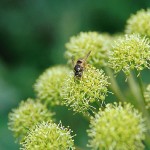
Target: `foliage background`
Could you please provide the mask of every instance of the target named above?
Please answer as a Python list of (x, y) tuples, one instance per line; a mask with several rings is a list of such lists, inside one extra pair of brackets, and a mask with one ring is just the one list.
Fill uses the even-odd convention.
[[(95, 31), (114, 33), (123, 31), (127, 18), (133, 13), (142, 8), (146, 8), (150, 7), (150, 0), (112, 0), (114, 1), (106, 0), (82, 0), (84, 1), (78, 0), (75, 1), (71, 0), (1, 0), (0, 3), (0, 150), (15, 150), (19, 148), (17, 144), (14, 143), (14, 139), (11, 132), (9, 131), (7, 126), (8, 118), (8, 114), (12, 108), (16, 107), (20, 101), (28, 98), (29, 97), (35, 97), (32, 87), (37, 77), (48, 67), (53, 65), (65, 63), (66, 62), (63, 56), (65, 49), (64, 44), (68, 41), (70, 36), (74, 35), (82, 31)], [(56, 112), (57, 123), (61, 119), (64, 126), (69, 125), (77, 135), (75, 138), (76, 144), (86, 149), (86, 144), (88, 139), (86, 135), (86, 128), (88, 128), (88, 123), (79, 115), (72, 116), (73, 113), (64, 107), (53, 108)], [(144, 77), (148, 78), (148, 75)]]

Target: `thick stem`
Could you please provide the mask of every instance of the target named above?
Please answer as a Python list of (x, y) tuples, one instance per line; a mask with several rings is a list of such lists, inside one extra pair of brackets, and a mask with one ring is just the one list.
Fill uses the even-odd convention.
[(138, 81), (141, 94), (141, 95), (143, 99), (144, 104), (145, 103), (144, 92), (143, 84), (142, 80), (141, 75), (138, 75), (137, 71), (134, 71), (137, 73), (135, 74), (139, 76), (137, 76)]
[(144, 108), (146, 111), (146, 105), (145, 107), (146, 103), (145, 105), (144, 91), (142, 79), (140, 74), (139, 76), (139, 74), (135, 69), (135, 72), (136, 74), (139, 87), (139, 91), (141, 96), (141, 101), (140, 99), (141, 103), (140, 103)]
[(136, 101), (135, 102), (137, 107), (138, 105), (139, 109), (143, 110), (141, 109), (145, 107), (144, 106), (142, 98), (140, 91), (139, 86), (135, 80), (134, 76), (133, 76), (132, 72), (130, 72), (130, 76), (128, 76), (127, 81), (131, 92), (134, 97), (134, 98)]
[[(145, 106), (145, 103), (143, 87), (141, 76), (140, 77), (136, 71), (136, 73), (138, 83), (136, 82), (134, 77), (132, 73), (131, 73), (129, 78), (128, 76), (128, 81), (130, 89), (135, 98), (136, 98), (139, 109), (141, 110), (146, 119), (146, 123), (148, 128), (150, 124), (150, 117), (148, 112)], [(148, 136), (150, 136), (149, 134)]]
[(141, 100), (143, 104), (142, 104), (144, 108), (144, 110), (145, 116), (146, 116), (149, 123), (150, 125), (150, 117), (149, 113), (146, 108), (145, 98), (144, 95), (144, 90), (143, 83), (140, 73), (138, 76), (138, 72), (135, 70), (137, 77), (140, 91), (142, 99)]
[(110, 78), (111, 85), (110, 86), (112, 90), (118, 99), (122, 102), (126, 101), (125, 100), (125, 97), (122, 93), (118, 84), (111, 70), (112, 69), (110, 69), (107, 67), (105, 67), (105, 70), (107, 74)]

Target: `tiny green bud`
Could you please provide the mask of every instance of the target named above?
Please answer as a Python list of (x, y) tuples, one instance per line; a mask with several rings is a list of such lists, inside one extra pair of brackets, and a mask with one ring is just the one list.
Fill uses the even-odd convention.
[(8, 126), (11, 131), (13, 131), (15, 138), (16, 138), (21, 141), (23, 140), (25, 135), (26, 135), (29, 130), (30, 129), (39, 122), (46, 121), (50, 121), (52, 119), (53, 113), (47, 110), (46, 106), (45, 106), (39, 102), (34, 100), (30, 98), (28, 98), (27, 101), (23, 101), (20, 103), (18, 108), (14, 109), (13, 109), (11, 113), (9, 113), (9, 119)]
[(111, 48), (111, 37), (107, 34), (100, 34), (96, 32), (82, 32), (75, 36), (71, 37), (69, 42), (66, 44), (66, 48), (67, 50), (65, 54), (65, 56), (68, 60), (68, 63), (71, 63), (71, 59), (73, 55), (77, 61), (78, 58), (84, 58), (86, 54), (90, 51), (92, 51), (88, 59), (89, 64), (90, 64), (98, 68), (104, 66), (106, 66), (108, 61), (109, 56), (109, 52)]
[(112, 56), (111, 56), (109, 61), (110, 65), (115, 72), (116, 73), (120, 72), (122, 70), (127, 76), (130, 74), (130, 70), (136, 69), (139, 72), (145, 68), (150, 68), (150, 43), (149, 39), (148, 39), (137, 34), (132, 34), (130, 35), (125, 35), (125, 36), (120, 38), (114, 42), (112, 53)]
[(89, 146), (96, 150), (98, 149), (119, 150), (140, 150), (144, 149), (144, 146), (142, 142), (145, 138), (145, 127), (144, 120), (142, 117), (141, 113), (138, 112), (138, 110), (134, 109), (132, 105), (130, 104), (124, 103), (124, 107), (120, 104), (114, 103), (113, 105), (111, 104), (107, 104), (105, 109), (104, 110), (100, 109), (98, 113), (93, 117), (91, 118), (90, 129), (88, 130), (88, 134), (91, 139), (90, 138), (88, 147)]
[(46, 122), (42, 122), (44, 123), (37, 124), (34, 129), (30, 130), (31, 131), (27, 133), (29, 134), (25, 137), (25, 141), (21, 143), (22, 147), (22, 150), (73, 150), (75, 149), (74, 144), (74, 140), (72, 139), (71, 132), (72, 132), (70, 129), (66, 128), (64, 128), (61, 124), (57, 125), (54, 123)]
[(147, 87), (145, 92), (144, 95), (146, 103), (146, 108), (149, 109), (150, 107), (150, 83)]
[(84, 70), (81, 79), (76, 78), (73, 73), (68, 76), (65, 82), (63, 87), (62, 96), (64, 99), (64, 103), (76, 112), (87, 113), (88, 110), (93, 108), (93, 106), (91, 104), (96, 101), (100, 101), (102, 102), (107, 94), (107, 87), (109, 84), (107, 80), (108, 78), (104, 73), (103, 71), (89, 65), (87, 65)]
[(147, 36), (150, 38), (150, 9), (146, 10), (143, 10), (143, 9), (139, 11), (135, 14), (131, 15), (131, 16), (127, 21), (126, 29), (126, 33), (138, 33), (144, 36), (146, 35)]
[(37, 96), (39, 100), (47, 105), (52, 106), (58, 105), (62, 105), (62, 99), (60, 95), (61, 90), (64, 80), (68, 74), (69, 73), (69, 69), (67, 67), (63, 66), (55, 66), (57, 67), (52, 67), (47, 69), (37, 80), (34, 86), (34, 88), (37, 94)]

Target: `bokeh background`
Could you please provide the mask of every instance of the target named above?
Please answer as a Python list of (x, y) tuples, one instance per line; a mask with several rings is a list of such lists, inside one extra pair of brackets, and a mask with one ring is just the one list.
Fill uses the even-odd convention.
[[(94, 1), (88, 0), (36, 0), (0, 0), (0, 150), (15, 150), (19, 149), (18, 143), (16, 144), (12, 134), (8, 129), (7, 125), (8, 119), (8, 114), (12, 108), (15, 108), (21, 100), (25, 100), (29, 97), (35, 97), (33, 90), (33, 85), (37, 77), (48, 67), (54, 65), (67, 63), (63, 56), (65, 49), (65, 44), (69, 39), (69, 37), (78, 33), (81, 31), (93, 31), (108, 32), (112, 34), (118, 32), (122, 32), (126, 23), (127, 18), (133, 13), (142, 8), (146, 8), (150, 7), (150, 0), (92, 0)], [(88, 124), (86, 120), (79, 115), (72, 115), (72, 112), (67, 110), (64, 106), (60, 108), (55, 108), (57, 121), (62, 120), (62, 122), (65, 126), (69, 125), (76, 134), (75, 141), (76, 144), (85, 149), (88, 138), (86, 135), (86, 128), (88, 128)]]

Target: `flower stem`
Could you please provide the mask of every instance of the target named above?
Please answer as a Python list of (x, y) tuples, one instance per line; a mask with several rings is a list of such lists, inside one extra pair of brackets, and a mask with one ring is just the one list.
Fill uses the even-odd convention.
[(110, 78), (110, 79), (111, 84), (110, 87), (115, 94), (118, 99), (122, 102), (126, 101), (125, 100), (125, 97), (121, 91), (119, 86), (113, 74), (113, 73), (110, 68), (106, 67), (105, 66), (105, 70), (107, 74)]
[(143, 114), (146, 118), (146, 122), (148, 127), (150, 123), (150, 117), (148, 111), (146, 109), (144, 96), (143, 92), (144, 93), (142, 80), (137, 71), (135, 71), (138, 83), (135, 81), (135, 77), (133, 75), (131, 71), (131, 73), (129, 77), (128, 76), (128, 81), (130, 89), (132, 93), (137, 101), (137, 104), (139, 108), (142, 112)]
[(141, 94), (141, 95), (143, 99), (144, 104), (145, 103), (144, 92), (143, 84), (142, 79), (140, 73), (138, 76), (138, 72), (135, 70), (137, 77), (138, 81)]
[(133, 95), (135, 100), (134, 103), (136, 103), (136, 105), (140, 110), (142, 105), (144, 108), (143, 103), (141, 100), (142, 98), (140, 92), (139, 87), (136, 81), (135, 80), (135, 79), (132, 72), (130, 72), (130, 74), (127, 79), (128, 85), (132, 94)]
[(140, 90), (142, 98), (143, 102), (142, 100), (144, 108), (147, 114), (147, 117), (150, 118), (149, 114), (146, 108), (145, 98), (144, 95), (144, 91), (143, 82), (140, 74), (139, 76), (138, 74), (138, 73), (135, 69), (136, 75), (138, 75), (138, 76), (137, 77)]

